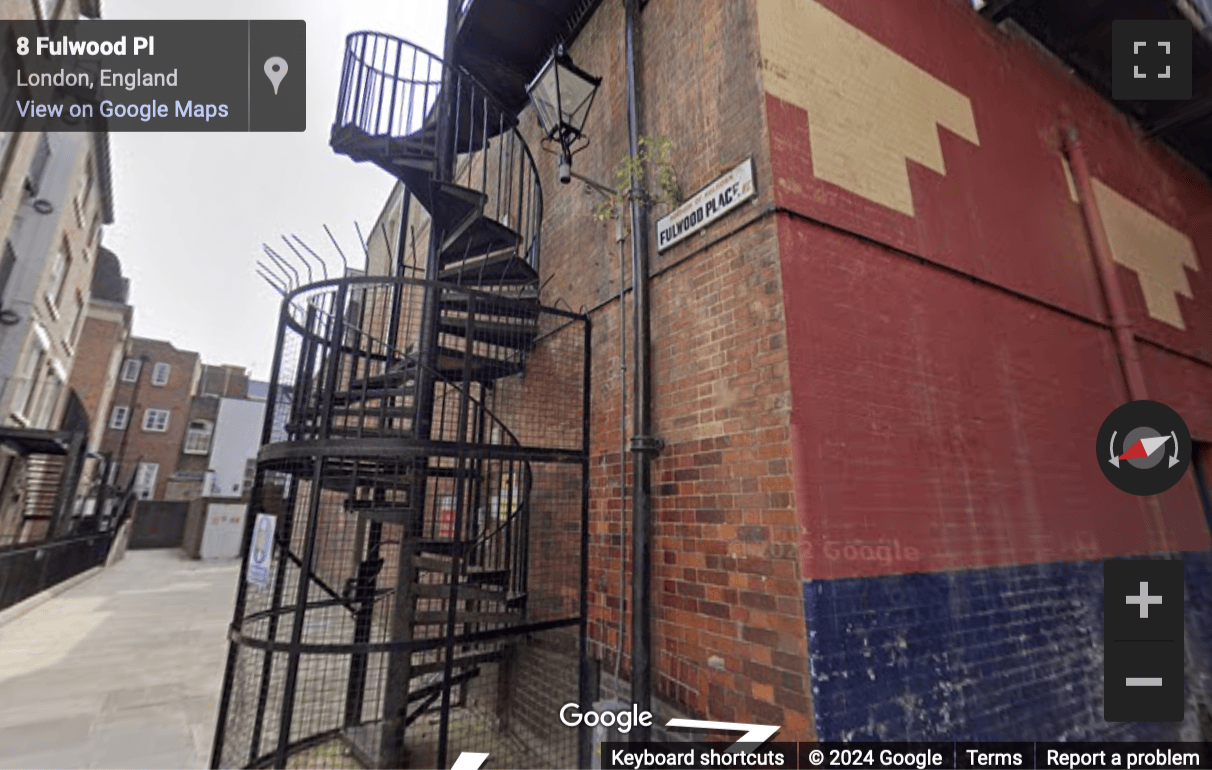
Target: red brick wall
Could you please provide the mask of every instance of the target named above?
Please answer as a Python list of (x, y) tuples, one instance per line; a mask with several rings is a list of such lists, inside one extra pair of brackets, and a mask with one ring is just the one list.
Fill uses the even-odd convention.
[[(753, 4), (714, 0), (702, 3), (649, 3), (641, 15), (640, 51), (641, 133), (672, 138), (671, 161), (687, 196), (748, 157), (754, 157), (757, 197), (659, 256), (650, 232), (653, 426), (667, 445), (653, 464), (653, 662), (658, 697), (698, 718), (782, 725), (796, 737), (810, 735), (811, 713), (789, 437), (789, 390), (776, 227), (773, 218), (755, 219), (772, 198)], [(630, 560), (623, 604), (618, 589), (620, 533), (620, 447), (618, 253), (612, 226), (595, 225), (589, 211), (601, 201), (577, 185), (558, 186), (551, 156), (538, 155), (545, 198), (542, 268), (544, 303), (588, 310), (593, 321), (590, 568), (592, 650), (612, 671), (620, 606), (625, 613), (624, 646), (630, 650)], [(593, 141), (574, 161), (574, 170), (606, 183), (627, 147), (622, 3), (603, 3), (570, 50), (578, 65), (604, 79), (585, 130)], [(630, 483), (627, 479), (624, 554), (630, 554)], [(634, 368), (630, 344), (634, 331), (628, 294), (628, 381)], [(525, 114), (522, 125), (533, 133), (533, 118)], [(629, 677), (629, 659), (624, 655), (623, 676)]]
[(1032, 44), (992, 27), (963, 3), (935, 0), (888, 3), (827, 0), (822, 5), (971, 100), (979, 145), (939, 127), (945, 174), (907, 160), (915, 212), (903, 214), (815, 176), (810, 113), (771, 96), (766, 101), (778, 202), (790, 212), (780, 219), (780, 242), (797, 450), (795, 459), (805, 579), (1100, 557), (1160, 550), (1205, 550), (1209, 539), (1189, 478), (1159, 500), (1161, 507), (1120, 494), (1101, 477), (1091, 447), (1102, 419), (1127, 398), (1080, 210), (1070, 198), (1059, 148), (1060, 127), (1073, 124), (1081, 134), (1093, 176), (1191, 239), (1203, 269), (1186, 271), (1193, 297), (1177, 296), (1185, 330), (1148, 315), (1136, 271), (1117, 266), (1137, 333), (1151, 397), (1178, 408), (1198, 440), (1212, 436), (1212, 414), (1203, 396), (1212, 384), (1212, 289), (1206, 275), (1212, 250), (1212, 192), (1196, 173), (1155, 142), (1145, 141), (1123, 116)]
[[(193, 379), (199, 358), (197, 353), (179, 350), (167, 342), (132, 337), (128, 357), (148, 356), (135, 383), (121, 381), (121, 370), (112, 404), (132, 406), (124, 449), (122, 443), (124, 431), (107, 428), (102, 445), (103, 451), (111, 452), (116, 461), (122, 457), (122, 465), (119, 469), (119, 481), (125, 484), (138, 461), (159, 463), (153, 499), (162, 499), (169, 479), (177, 465), (187, 424), (191, 404)], [(146, 409), (167, 409), (171, 412), (168, 427), (164, 433), (142, 430)], [(171, 368), (168, 382), (163, 386), (152, 386), (150, 379), (156, 362), (168, 362)]]
[(126, 332), (123, 324), (116, 319), (101, 318), (89, 316), (84, 320), (77, 346), (77, 354), (74, 360), (70, 380), (71, 388), (76, 391), (88, 413), (91, 429), (95, 429), (98, 423), (108, 424), (110, 404), (104, 397), (110, 385), (109, 368), (116, 349), (123, 343)]

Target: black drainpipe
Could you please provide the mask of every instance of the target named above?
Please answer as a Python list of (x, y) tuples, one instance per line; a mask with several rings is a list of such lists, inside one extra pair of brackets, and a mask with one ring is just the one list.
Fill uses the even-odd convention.
[[(631, 701), (643, 711), (651, 711), (652, 701), (650, 584), (651, 580), (651, 460), (662, 448), (662, 442), (651, 435), (650, 342), (649, 327), (647, 198), (642, 188), (642, 180), (632, 175), (630, 198), (633, 285), (634, 289), (634, 379), (633, 432), (630, 449), (633, 454), (633, 512), (632, 535), (633, 557), (632, 660)], [(636, 83), (636, 27), (639, 0), (624, 0), (629, 153), (634, 157), (638, 154), (638, 103)], [(632, 741), (650, 741), (650, 729), (645, 726), (635, 726)]]

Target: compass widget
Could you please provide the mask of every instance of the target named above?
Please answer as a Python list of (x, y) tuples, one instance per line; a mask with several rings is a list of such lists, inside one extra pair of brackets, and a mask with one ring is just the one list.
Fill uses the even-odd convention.
[(1180, 416), (1168, 406), (1154, 401), (1140, 400), (1125, 404), (1112, 412), (1103, 423), (1098, 435), (1096, 449), (1099, 465), (1107, 479), (1122, 491), (1141, 496), (1157, 495), (1173, 487), (1186, 471), (1191, 459), (1191, 440), (1189, 430)]

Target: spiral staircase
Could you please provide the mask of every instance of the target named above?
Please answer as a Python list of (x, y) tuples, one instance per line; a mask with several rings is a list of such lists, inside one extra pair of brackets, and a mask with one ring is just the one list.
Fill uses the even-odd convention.
[[(426, 277), (405, 276), (405, 254), (395, 254), (397, 276), (349, 276), (301, 286), (284, 300), (272, 385), (246, 538), (251, 538), (254, 511), (278, 509), (276, 575), (262, 594), (241, 581), (213, 763), (284, 767), (297, 754), (338, 739), (363, 767), (448, 766), (453, 759), (452, 712), (468, 703), (468, 686), (491, 669), (503, 677), (512, 644), (548, 629), (584, 627), (584, 586), (578, 608), (536, 603), (531, 585), (532, 515), (536, 457), (547, 457), (531, 436), (518, 436), (507, 416), (525, 412), (502, 393), (502, 382), (513, 381), (513, 397), (541, 338), (587, 319), (540, 305), (538, 266), (542, 197), (535, 163), (511, 115), (469, 75), (404, 41), (377, 32), (349, 35), (331, 144), (336, 152), (379, 166), (404, 183), (406, 225), (413, 204), (428, 214), (428, 250), (416, 258)], [(419, 755), (410, 730), (437, 721), (433, 755)], [(576, 452), (559, 455), (587, 467), (587, 438), (583, 434)], [(588, 388), (588, 347), (584, 347), (581, 388)], [(239, 703), (242, 691), (255, 707)]]

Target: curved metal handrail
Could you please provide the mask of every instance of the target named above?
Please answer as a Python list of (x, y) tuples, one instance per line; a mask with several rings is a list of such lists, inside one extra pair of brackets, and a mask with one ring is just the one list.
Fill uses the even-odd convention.
[(495, 208), (496, 220), (508, 224), (522, 236), (521, 253), (537, 272), (543, 205), (539, 173), (534, 157), (517, 127), (517, 115), (507, 108), (474, 76), (459, 66), (450, 69), (437, 55), (400, 38), (379, 32), (361, 31), (348, 35), (332, 135), (334, 147), (354, 147), (348, 151), (361, 161), (375, 156), (359, 146), (362, 139), (413, 141), (409, 152), (437, 152), (438, 112), (443, 87), (452, 89), (447, 136), (454, 144), (458, 156), (451, 170), (453, 181), (485, 194)]
[[(351, 276), (330, 279), (300, 287), (284, 297), (280, 322), (302, 336), (308, 345), (328, 349), (318, 358), (329, 362), (311, 375), (320, 378), (327, 367), (334, 366), (344, 372), (342, 361), (333, 362), (328, 357), (334, 349), (357, 357), (379, 348), (381, 353), (373, 357), (384, 366), (384, 373), (389, 372), (392, 363), (405, 363), (425, 372), (469, 402), (469, 406), (483, 414), (491, 427), (498, 429), (506, 444), (524, 449), (522, 441), (492, 409), (468, 390), (465, 383), (448, 376), (415, 355), (399, 356), (397, 347), (358, 328), (335, 323), (336, 318), (344, 314), (341, 303), (335, 298), (343, 292), (348, 297), (350, 287), (371, 285), (402, 290), (405, 286), (424, 287), (470, 296), (477, 295), (499, 303), (522, 302), (458, 286), (406, 277)], [(496, 536), (518, 523), (530, 506), (533, 484), (533, 471), (529, 461), (519, 458), (516, 502), (492, 521), (485, 517), (483, 529), (465, 543), (465, 553), (473, 554), (489, 545)], [(358, 343), (354, 346), (346, 345), (346, 334), (350, 327), (357, 330)], [(514, 555), (502, 554), (514, 570), (520, 568)], [(287, 447), (299, 441), (288, 439), (267, 446)], [(322, 428), (319, 436), (306, 439), (304, 443), (326, 440)], [(332, 423), (332, 414), (318, 415), (325, 425)], [(344, 455), (343, 449), (333, 446), (333, 455)], [(299, 315), (309, 317), (309, 322), (299, 323)], [(286, 406), (293, 411), (298, 407), (297, 401)], [(357, 444), (357, 438), (344, 440)], [(352, 611), (352, 604), (341, 602)], [(274, 403), (275, 412), (280, 404)], [(367, 411), (373, 415), (374, 407)]]

